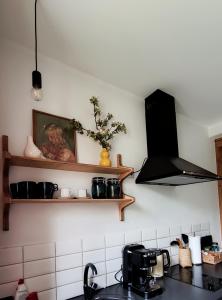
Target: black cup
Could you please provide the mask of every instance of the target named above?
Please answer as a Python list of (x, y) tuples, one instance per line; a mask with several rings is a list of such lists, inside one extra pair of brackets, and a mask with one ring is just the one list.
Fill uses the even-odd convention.
[(23, 181), (18, 183), (18, 198), (23, 199), (33, 199), (37, 198), (36, 192), (36, 188), (37, 186), (36, 182), (30, 181)]
[(11, 183), (10, 186), (10, 190), (11, 198), (16, 199), (20, 198), (19, 197), (18, 187), (18, 183)]
[(53, 197), (53, 193), (58, 190), (58, 185), (56, 184), (54, 184), (50, 182), (40, 182), (37, 184), (38, 198), (43, 199), (52, 199)]

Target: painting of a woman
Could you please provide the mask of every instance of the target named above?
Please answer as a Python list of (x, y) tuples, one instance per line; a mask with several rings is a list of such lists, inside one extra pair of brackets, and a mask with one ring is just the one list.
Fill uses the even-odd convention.
[(45, 133), (47, 137), (48, 141), (46, 143), (42, 144), (40, 148), (44, 156), (47, 158), (54, 160), (66, 161), (73, 162), (75, 161), (75, 157), (73, 153), (69, 148), (65, 139), (62, 128), (55, 124), (51, 123), (51, 124), (47, 125), (45, 129)]
[(66, 132), (69, 124), (69, 119), (67, 119), (60, 117), (33, 110), (33, 119), (34, 139), (36, 144), (41, 150), (43, 154), (46, 158), (59, 161), (72, 162), (76, 162), (74, 138), (75, 137), (74, 132)]

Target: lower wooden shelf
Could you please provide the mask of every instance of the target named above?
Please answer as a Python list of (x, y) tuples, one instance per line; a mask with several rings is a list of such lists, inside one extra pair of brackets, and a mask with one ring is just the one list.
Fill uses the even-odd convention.
[[(124, 221), (124, 209), (128, 206), (134, 203), (135, 201), (134, 197), (128, 196), (129, 195), (124, 195), (122, 199), (100, 199), (84, 198), (72, 199), (68, 198), (52, 199), (14, 199), (8, 198), (8, 199), (5, 203), (5, 207), (7, 218), (8, 222), (8, 218), (9, 210), (10, 205), (19, 204), (72, 204), (114, 204), (118, 204), (119, 213), (119, 217), (120, 221)], [(3, 226), (3, 230), (8, 230), (7, 221), (3, 223), (7, 226)]]
[(71, 204), (80, 203), (88, 203), (92, 204), (97, 203), (101, 203), (108, 204), (113, 203), (128, 202), (128, 199), (101, 199), (83, 198), (75, 199), (74, 197), (73, 199), (67, 198), (61, 198), (59, 199), (12, 199), (7, 203), (14, 204), (24, 203), (29, 204), (39, 204), (46, 203), (50, 204), (55, 203), (73, 203)]

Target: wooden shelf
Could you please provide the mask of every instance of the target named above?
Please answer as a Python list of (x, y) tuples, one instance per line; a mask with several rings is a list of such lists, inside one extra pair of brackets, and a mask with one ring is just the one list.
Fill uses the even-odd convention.
[(128, 201), (128, 199), (90, 199), (86, 198), (80, 199), (73, 199), (65, 198), (63, 199), (9, 199), (11, 200), (7, 203), (14, 204), (25, 204), (23, 203), (30, 204), (40, 204), (45, 203), (49, 204), (56, 203), (68, 203), (73, 204), (80, 203), (87, 203), (91, 204), (100, 203), (108, 204), (124, 202), (124, 203)]
[(133, 169), (131, 168), (121, 166), (117, 167), (104, 167), (97, 165), (86, 164), (80, 163), (74, 163), (62, 162), (45, 159), (38, 159), (30, 158), (19, 156), (11, 156), (8, 154), (7, 156), (10, 162), (9, 162), (11, 166), (18, 166), (36, 168), (53, 169), (58, 170), (73, 171), (80, 172), (97, 173), (110, 174), (119, 175), (124, 174), (127, 172), (133, 173)]
[(121, 185), (124, 179), (134, 172), (133, 168), (123, 166), (122, 163), (120, 154), (117, 155), (117, 167), (103, 167), (98, 165), (78, 163), (72, 163), (56, 161), (45, 159), (37, 159), (20, 156), (11, 155), (8, 150), (8, 137), (4, 135), (2, 137), (2, 150), (3, 172), (3, 230), (9, 230), (9, 222), (10, 204), (19, 204), (23, 203), (30, 204), (42, 204), (46, 203), (51, 204), (55, 203), (60, 204), (70, 203), (71, 204), (84, 204), (88, 203), (93, 204), (108, 204), (117, 203), (119, 210), (120, 220), (124, 222), (124, 209), (128, 206), (135, 202), (135, 200), (133, 197), (123, 194), (123, 199), (91, 199), (87, 198), (75, 199), (11, 199), (9, 191), (9, 170), (11, 166), (15, 166), (37, 168), (60, 170), (78, 172), (97, 173), (117, 175)]

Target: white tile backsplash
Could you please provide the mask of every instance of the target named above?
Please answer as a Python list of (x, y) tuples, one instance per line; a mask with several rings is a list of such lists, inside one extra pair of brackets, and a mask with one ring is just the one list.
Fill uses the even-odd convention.
[(83, 252), (83, 263), (84, 265), (90, 262), (95, 263), (100, 262), (104, 262), (105, 260), (105, 249), (102, 249), (98, 250), (86, 252)]
[[(112, 272), (114, 273), (108, 273), (107, 276), (107, 284), (106, 282), (107, 286), (109, 286), (119, 283), (115, 278), (115, 276), (116, 272)], [(119, 279), (118, 276), (117, 278)]]
[(118, 258), (118, 259), (111, 260), (106, 262), (106, 265), (107, 273), (116, 272), (120, 270), (121, 268), (122, 262), (122, 258)]
[(165, 238), (157, 239), (157, 244), (158, 248), (166, 248), (170, 246), (170, 238), (168, 237)]
[(72, 283), (81, 281), (83, 277), (82, 267), (78, 267), (80, 268), (68, 269), (70, 270), (61, 271), (56, 273), (56, 282), (57, 286), (60, 286)]
[(73, 268), (82, 266), (82, 253), (77, 253), (75, 254), (74, 254), (63, 256), (56, 257), (56, 271), (60, 271)]
[(202, 236), (210, 235), (210, 232), (208, 231), (202, 231)]
[(209, 231), (210, 229), (210, 224), (208, 223), (202, 223), (201, 226), (201, 230), (204, 231)]
[(161, 238), (168, 237), (170, 235), (169, 231), (169, 227), (165, 226), (167, 227), (161, 227), (157, 228), (157, 238)]
[(40, 244), (34, 245), (24, 246), (24, 261), (29, 261), (42, 259), (46, 258), (50, 258), (55, 256), (55, 244), (53, 243), (50, 243), (46, 244)]
[[(118, 283), (114, 277), (117, 271), (121, 268), (122, 262), (122, 251), (125, 244), (136, 243), (141, 243), (147, 248), (163, 248), (168, 249), (171, 256), (171, 265), (178, 264), (178, 247), (170, 247), (170, 242), (178, 237), (181, 238), (181, 233), (191, 234), (194, 232), (202, 236), (210, 234), (210, 223), (203, 223), (201, 224), (170, 226), (172, 227), (144, 228), (141, 230), (133, 230), (125, 232), (111, 233), (104, 235), (92, 236), (65, 241), (60, 241), (53, 243), (38, 244), (15, 247), (0, 248), (0, 298), (14, 295), (18, 279), (25, 277), (25, 282), (30, 292), (37, 291), (40, 300), (59, 300), (66, 299), (77, 296), (83, 293), (83, 275), (85, 265), (89, 262), (94, 263), (99, 273), (91, 279), (101, 287), (109, 286)], [(93, 275), (89, 269), (89, 276)], [(116, 276), (120, 278), (120, 273)]]
[(38, 293), (38, 300), (55, 300), (56, 298), (56, 289), (53, 289), (49, 290), (41, 292)]
[(78, 239), (75, 240), (63, 241), (56, 242), (56, 256), (62, 256), (64, 255), (77, 253), (82, 252), (82, 243), (81, 239), (76, 238)]
[(0, 285), (0, 298), (3, 298), (8, 297), (14, 295), (15, 295), (16, 288), (17, 286), (17, 282), (9, 282), (11, 283), (1, 284)]
[(105, 240), (104, 236), (89, 236), (91, 237), (87, 237), (82, 240), (83, 244), (83, 252), (88, 251), (102, 249), (104, 249), (105, 245)]
[(52, 258), (48, 259), (34, 261), (24, 263), (24, 278), (34, 277), (35, 276), (47, 274), (56, 272), (55, 271), (55, 258)]
[(6, 248), (0, 249), (0, 266), (10, 265), (13, 264), (22, 263), (23, 261), (22, 251), (22, 247), (16, 247), (12, 248)]
[(117, 258), (121, 258), (122, 256), (122, 252), (123, 246), (118, 246), (116, 247), (106, 248), (106, 260), (109, 260)]
[(120, 233), (111, 233), (106, 235), (105, 237), (105, 241), (106, 247), (112, 247), (117, 246), (124, 245), (124, 233), (122, 232)]
[(51, 274), (49, 274), (35, 277), (31, 278), (25, 279), (25, 283), (29, 292), (39, 292), (55, 288), (56, 286), (55, 273)]
[(181, 233), (186, 234), (190, 234), (192, 231), (192, 226), (189, 224), (185, 224), (181, 226)]
[(142, 241), (155, 240), (156, 238), (156, 229), (152, 228), (150, 228), (142, 230)]
[(57, 300), (66, 300), (70, 298), (78, 296), (82, 294), (83, 294), (83, 283), (82, 281), (80, 282), (74, 283), (62, 286), (57, 288)]
[(196, 231), (195, 234), (197, 236), (202, 236), (202, 231)]
[(141, 243), (142, 238), (141, 233), (141, 231), (140, 230), (137, 230), (133, 231), (125, 232), (125, 244), (137, 243)]
[(16, 265), (12, 265), (0, 267), (0, 284), (7, 283), (15, 281), (17, 281), (21, 278), (23, 278), (23, 265), (21, 264), (14, 264)]
[(157, 248), (157, 240), (151, 240), (149, 241), (143, 241), (142, 243), (145, 247), (146, 248)]
[(197, 232), (201, 231), (201, 224), (193, 224), (192, 227), (192, 232)]
[(172, 226), (174, 227), (170, 227), (170, 236), (181, 235), (181, 226)]
[(96, 277), (93, 281), (94, 282), (98, 285), (98, 288), (105, 288), (106, 286), (106, 275), (104, 275)]

